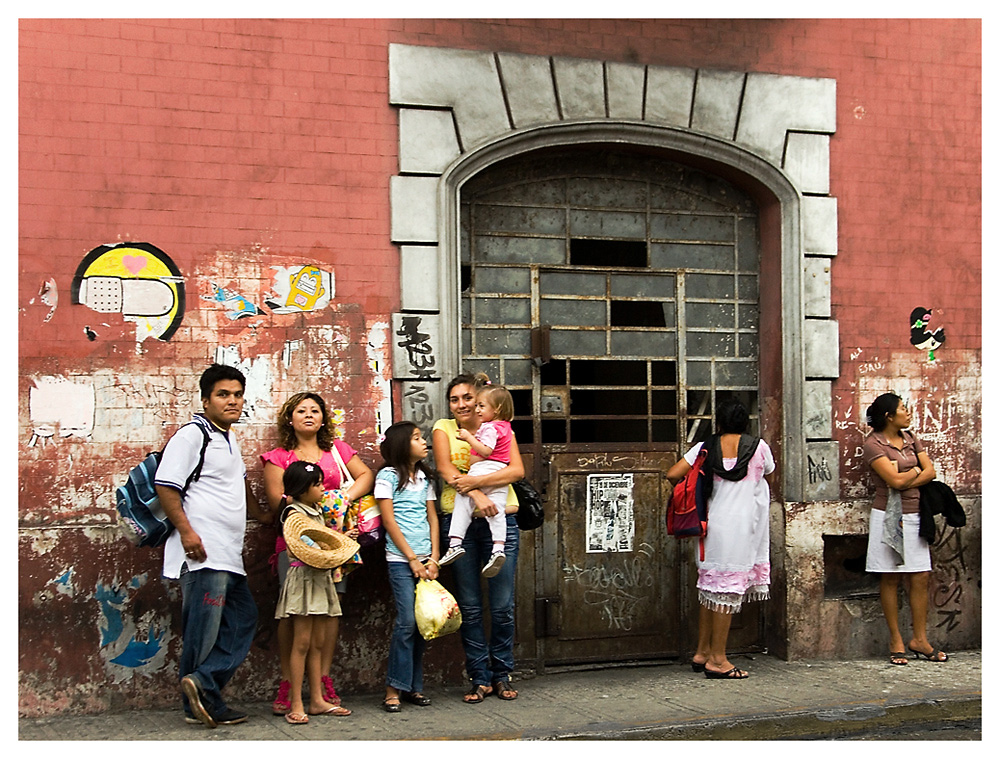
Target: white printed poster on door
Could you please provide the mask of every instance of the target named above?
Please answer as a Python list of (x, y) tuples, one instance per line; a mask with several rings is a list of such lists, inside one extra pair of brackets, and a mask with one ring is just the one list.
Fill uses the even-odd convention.
[(587, 477), (587, 500), (586, 527), (587, 553), (628, 552), (633, 551), (634, 531), (633, 474), (594, 474)]

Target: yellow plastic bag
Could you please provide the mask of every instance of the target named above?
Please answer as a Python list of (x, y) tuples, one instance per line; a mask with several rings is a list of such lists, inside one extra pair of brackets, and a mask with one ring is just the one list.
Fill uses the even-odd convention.
[(457, 631), (462, 621), (460, 609), (454, 597), (436, 580), (421, 579), (417, 584), (415, 591), (415, 614), (418, 630), (426, 641)]

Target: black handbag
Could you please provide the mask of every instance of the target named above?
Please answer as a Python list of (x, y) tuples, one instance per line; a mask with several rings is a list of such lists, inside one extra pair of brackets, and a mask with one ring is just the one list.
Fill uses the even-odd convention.
[(541, 526), (544, 520), (544, 512), (541, 497), (528, 480), (523, 479), (512, 484), (518, 500), (518, 509), (516, 513), (516, 521), (520, 530), (532, 530)]

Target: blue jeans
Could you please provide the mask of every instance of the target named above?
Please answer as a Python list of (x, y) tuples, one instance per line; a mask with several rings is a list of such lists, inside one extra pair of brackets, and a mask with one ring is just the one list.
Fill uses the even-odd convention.
[[(506, 520), (505, 562), (500, 572), (487, 580), (490, 611), (490, 635), (487, 643), (483, 618), (484, 614), (480, 572), (492, 553), (493, 544), (488, 521), (484, 518), (473, 519), (462, 545), (466, 552), (451, 565), (456, 597), (462, 614), (460, 633), (466, 658), (466, 670), (474, 685), (490, 685), (507, 678), (514, 667), (513, 647), (515, 630), (514, 617), (514, 585), (519, 544), (519, 532), (514, 515), (509, 515)], [(451, 514), (445, 514), (441, 520), (443, 533), (446, 541), (451, 522)]]
[[(179, 665), (179, 677), (191, 676), (200, 686), (202, 704), (211, 715), (219, 715), (227, 709), (221, 691), (248, 654), (256, 628), (257, 610), (245, 576), (229, 572), (205, 569), (182, 573), (179, 581), (182, 589), (182, 649)], [(185, 713), (191, 715), (190, 707), (186, 696), (182, 696)]]
[(415, 590), (417, 581), (407, 563), (387, 561), (389, 579), (396, 607), (396, 616), (390, 642), (386, 684), (401, 691), (415, 693), (423, 692), (423, 674), (422, 663), (426, 642), (418, 630), (415, 618)]

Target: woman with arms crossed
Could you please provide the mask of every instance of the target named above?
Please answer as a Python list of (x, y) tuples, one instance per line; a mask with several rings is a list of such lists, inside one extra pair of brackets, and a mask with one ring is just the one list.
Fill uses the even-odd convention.
[(886, 393), (877, 398), (868, 409), (866, 420), (874, 431), (866, 438), (863, 449), (865, 461), (876, 475), (876, 492), (870, 520), (866, 571), (880, 574), (880, 599), (889, 634), (889, 662), (899, 666), (908, 663), (898, 622), (898, 587), (902, 578), (909, 595), (913, 632), (908, 648), (913, 655), (937, 662), (948, 661), (948, 655), (931, 645), (926, 632), (931, 564), (929, 545), (919, 534), (919, 487), (936, 478), (936, 471), (920, 440), (907, 430), (911, 422), (909, 410), (898, 395)]

